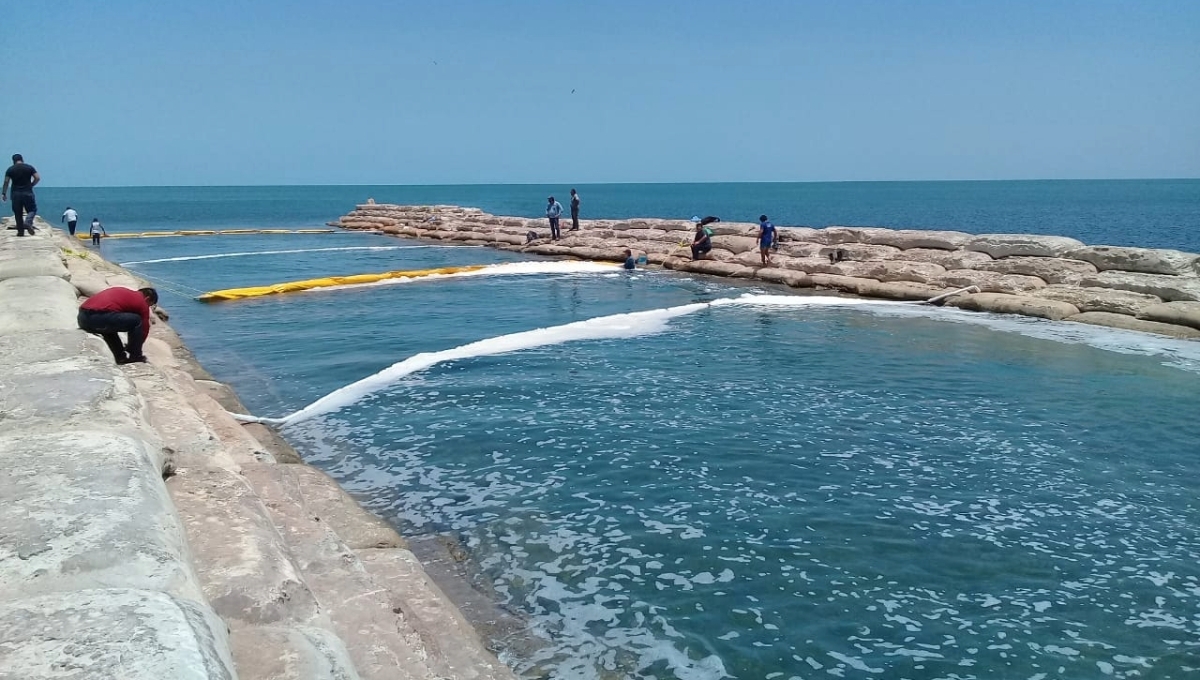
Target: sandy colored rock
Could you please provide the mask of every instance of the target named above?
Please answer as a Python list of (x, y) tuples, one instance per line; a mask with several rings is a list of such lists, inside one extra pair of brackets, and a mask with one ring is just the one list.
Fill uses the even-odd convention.
[(860, 264), (857, 275), (878, 280), (882, 282), (896, 282), (905, 281), (926, 284), (938, 284), (946, 273), (946, 269), (937, 264), (891, 260), (887, 261), (865, 262)]
[(1194, 276), (1200, 275), (1200, 255), (1176, 250), (1107, 246), (1086, 246), (1064, 254), (1068, 257), (1089, 262), (1101, 271), (1112, 270), (1156, 274)]
[(912, 282), (903, 281), (893, 282), (878, 282), (871, 280), (865, 280), (858, 284), (857, 293), (862, 296), (892, 300), (907, 301), (924, 301), (946, 292), (946, 289), (935, 286)]
[(1106, 312), (1123, 314), (1134, 316), (1142, 309), (1150, 305), (1160, 303), (1161, 299), (1154, 296), (1120, 290), (1091, 287), (1082, 287), (1067, 285), (1052, 285), (1030, 292), (1033, 296), (1070, 303), (1075, 306), (1082, 312)]
[(875, 238), (881, 237), (892, 230), (872, 227), (856, 227), (833, 226), (817, 230), (813, 237), (815, 241), (829, 246), (847, 244), (871, 244)]
[(821, 247), (817, 252), (817, 256), (827, 260), (831, 254), (835, 255), (840, 250), (847, 261), (868, 261), (894, 259), (902, 252), (897, 248), (890, 246), (859, 243), (845, 243), (832, 246)]
[(1047, 286), (1046, 282), (1040, 278), (1015, 274), (1001, 274), (994, 272), (971, 270), (948, 270), (937, 283), (948, 288), (957, 288), (971, 286), (977, 286), (986, 293), (1024, 294)]
[(25, 332), (39, 330), (78, 330), (77, 318), (78, 308), (75, 302), (77, 296), (75, 287), (62, 278), (51, 276), (33, 276), (0, 281), (0, 328), (7, 332)]
[(44, 250), (42, 251), (21, 251), (0, 253), (0, 280), (33, 276), (50, 276), (60, 278), (67, 278), (68, 272), (60, 256), (54, 251)]
[(1157, 322), (1186, 326), (1200, 330), (1200, 302), (1192, 302), (1176, 301), (1150, 305), (1140, 310), (1137, 316), (1140, 319)]
[(981, 264), (992, 262), (993, 258), (985, 253), (963, 250), (950, 251), (921, 248), (915, 248), (907, 250), (898, 251), (892, 259), (936, 264), (948, 270), (959, 269), (977, 269)]
[(266, 626), (240, 627), (231, 632), (230, 642), (239, 680), (360, 680), (341, 640), (331, 633), (315, 627), (290, 625), (286, 626)]
[(751, 237), (739, 236), (714, 236), (712, 239), (714, 249), (719, 248), (727, 250), (735, 255), (751, 251), (756, 252), (759, 250), (757, 240)]
[(830, 289), (848, 293), (857, 294), (865, 287), (870, 288), (882, 283), (876, 280), (831, 274), (814, 273), (809, 277), (814, 287)]
[(946, 301), (946, 305), (973, 311), (1013, 314), (1017, 314), (1054, 320), (1059, 320), (1079, 314), (1079, 309), (1067, 303), (1033, 297), (998, 293), (978, 293), (955, 296)]
[(1083, 247), (1083, 243), (1073, 238), (1027, 234), (986, 234), (973, 237), (964, 246), (965, 250), (984, 252), (996, 259), (1015, 256), (1062, 257), (1065, 253)]
[(1185, 339), (1200, 339), (1200, 331), (1190, 327), (1138, 319), (1129, 315), (1103, 312), (1085, 312), (1065, 319), (1068, 321), (1161, 335)]
[(951, 251), (959, 249), (971, 239), (973, 235), (962, 232), (952, 231), (922, 230), (886, 230), (869, 234), (868, 243), (875, 245), (885, 245), (905, 250), (917, 248), (922, 249), (933, 249)]
[(1100, 272), (1096, 275), (1086, 277), (1080, 282), (1080, 286), (1098, 287), (1124, 290), (1156, 296), (1165, 301), (1200, 301), (1200, 279), (1195, 278), (1156, 274), (1139, 273), (1109, 270)]
[(1092, 263), (1071, 259), (1024, 256), (1015, 256), (978, 264), (971, 268), (983, 271), (989, 271), (1004, 274), (1016, 274), (1037, 277), (1050, 284), (1067, 284), (1076, 285), (1086, 276), (1095, 275), (1098, 271)]
[(808, 275), (803, 272), (783, 269), (773, 267), (769, 268), (762, 268), (756, 271), (756, 278), (767, 282), (787, 285), (791, 287), (811, 287), (812, 283)]

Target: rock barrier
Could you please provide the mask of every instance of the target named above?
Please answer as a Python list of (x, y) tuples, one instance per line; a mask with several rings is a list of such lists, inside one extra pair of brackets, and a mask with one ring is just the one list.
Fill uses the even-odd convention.
[(20, 238), (0, 227), (0, 560), (0, 678), (61, 678), (302, 680), (514, 678), (484, 646), (460, 613), (424, 572), (402, 538), (380, 520), (360, 508), (330, 477), (307, 465), (270, 429), (234, 422), (226, 409), (245, 411), (229, 388), (212, 380), (159, 314), (144, 349), (150, 363), (117, 366), (103, 341), (76, 328), (78, 300), (114, 284), (136, 288), (146, 283), (88, 252), (41, 220), (37, 236)]
[(1023, 315), (1092, 324), (1191, 339), (1200, 338), (1200, 255), (1176, 250), (1089, 245), (1068, 237), (1019, 234), (970, 234), (965, 232), (832, 226), (824, 228), (780, 227), (780, 244), (770, 267), (761, 267), (755, 237), (757, 223), (714, 223), (713, 249), (703, 260), (691, 261), (689, 247), (695, 227), (690, 221), (661, 219), (581, 220), (580, 231), (564, 230), (561, 240), (550, 241), (546, 220), (491, 215), (479, 209), (445, 205), (420, 206), (367, 203), (361, 205), (329, 225), (350, 229), (365, 229), (391, 235), (488, 246), (534, 254), (621, 262), (626, 248), (645, 255), (650, 264), (677, 271), (755, 280), (789, 287), (825, 289), (858, 296), (899, 300), (922, 300), (974, 285), (981, 292), (953, 296), (945, 304), (975, 311)]

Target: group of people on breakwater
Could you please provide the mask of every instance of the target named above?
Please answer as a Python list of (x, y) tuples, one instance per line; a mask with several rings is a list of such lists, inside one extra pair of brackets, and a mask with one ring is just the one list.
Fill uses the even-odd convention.
[[(550, 225), (552, 241), (561, 239), (560, 220), (563, 210), (562, 205), (552, 196), (548, 196), (545, 213)], [(581, 199), (575, 188), (571, 188), (570, 193), (570, 211), (572, 223), (569, 231), (579, 231), (579, 221)]]
[[(33, 188), (41, 181), (40, 173), (31, 165), (25, 162), (22, 154), (12, 154), (12, 165), (6, 170), (0, 195), (0, 202), (8, 200), (10, 185), (15, 228), (19, 237), (24, 237), (27, 231), (31, 236), (36, 233), (34, 223), (37, 213), (36, 195)], [(78, 212), (69, 205), (62, 215), (60, 222), (65, 222), (72, 237), (76, 234)], [(93, 217), (89, 231), (93, 245), (99, 246), (101, 236), (108, 236), (105, 230), (98, 218)]]

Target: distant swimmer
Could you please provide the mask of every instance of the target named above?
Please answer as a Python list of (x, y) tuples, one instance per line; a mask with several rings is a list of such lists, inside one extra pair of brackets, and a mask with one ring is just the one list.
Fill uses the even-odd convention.
[(71, 236), (75, 236), (78, 217), (78, 213), (72, 207), (68, 206), (61, 217), (60, 222), (64, 221), (66, 222)]
[(103, 226), (99, 220), (94, 217), (90, 226), (89, 232), (94, 246), (99, 246), (100, 244), (101, 235), (108, 236)]
[(560, 217), (562, 213), (562, 208), (561, 204), (557, 202), (553, 196), (549, 196), (545, 214), (549, 221), (551, 232), (551, 240), (557, 240), (561, 238), (560, 231)]
[(625, 259), (623, 264), (623, 268), (627, 270), (632, 270), (636, 269), (636, 261), (630, 249), (625, 249), (624, 251)]
[(702, 255), (706, 254), (712, 250), (712, 241), (713, 231), (701, 220), (696, 227), (694, 239), (691, 244), (692, 260), (700, 260)]
[(13, 165), (8, 168), (3, 179), (3, 186), (0, 190), (0, 202), (7, 200), (11, 182), (12, 209), (15, 219), (15, 226), (17, 230), (17, 236), (23, 237), (28, 229), (31, 236), (36, 232), (33, 225), (37, 210), (35, 195), (33, 189), (40, 181), (40, 176), (33, 166), (25, 163), (21, 154), (12, 154)]
[(770, 253), (776, 237), (776, 227), (769, 220), (766, 214), (760, 216), (760, 220), (759, 231), (757, 236), (762, 266), (770, 266)]

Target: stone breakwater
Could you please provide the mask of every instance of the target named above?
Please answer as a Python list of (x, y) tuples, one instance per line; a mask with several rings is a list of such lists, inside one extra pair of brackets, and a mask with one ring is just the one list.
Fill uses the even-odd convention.
[(93, 255), (40, 220), (38, 236), (21, 238), (0, 228), (0, 552), (0, 678), (53, 678), (329, 680), (435, 678), (512, 678), (426, 573), (398, 534), (349, 498), (331, 478), (305, 464), (272, 430), (233, 421), (226, 409), (244, 410), (230, 389), (206, 374), (160, 314), (144, 349), (150, 363), (116, 366), (103, 341), (76, 328), (79, 299), (115, 284), (135, 288), (147, 284)]
[[(411, 206), (366, 203), (329, 225), (350, 229), (366, 229), (399, 236), (482, 245), (541, 255), (620, 261), (626, 248), (645, 255), (650, 263), (671, 270), (762, 281), (797, 288), (824, 289), (871, 298), (924, 300), (973, 285), (981, 292), (952, 296), (945, 304), (968, 310), (1015, 314), (1105, 326), (1185, 338), (1200, 338), (1200, 255), (1175, 250), (1089, 245), (1067, 237), (1013, 234), (971, 234), (954, 231), (903, 230), (863, 227), (780, 227), (781, 242), (770, 267), (761, 267), (755, 237), (758, 224), (729, 222), (713, 223), (713, 249), (704, 260), (691, 261), (689, 247), (695, 225), (685, 220), (643, 219), (617, 220), (583, 220), (579, 231), (564, 230), (562, 240), (550, 242), (547, 220), (492, 215), (477, 209), (454, 206)], [(538, 239), (527, 243), (528, 232), (536, 232)], [(844, 261), (830, 261), (839, 251)]]

